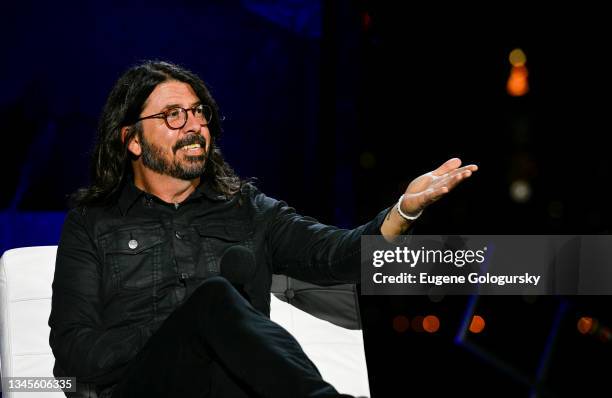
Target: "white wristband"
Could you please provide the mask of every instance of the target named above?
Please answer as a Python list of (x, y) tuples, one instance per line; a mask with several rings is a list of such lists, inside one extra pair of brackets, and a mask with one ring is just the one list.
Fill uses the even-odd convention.
[(417, 219), (422, 214), (423, 210), (420, 210), (415, 216), (411, 216), (404, 213), (401, 209), (401, 203), (404, 197), (402, 194), (396, 205), (396, 208), (401, 217), (402, 217), (407, 220), (412, 221)]

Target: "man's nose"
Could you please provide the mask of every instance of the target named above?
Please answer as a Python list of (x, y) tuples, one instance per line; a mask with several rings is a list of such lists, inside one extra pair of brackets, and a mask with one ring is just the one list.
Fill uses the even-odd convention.
[(194, 110), (187, 110), (186, 115), (187, 120), (185, 125), (182, 129), (185, 134), (192, 132), (193, 133), (201, 133), (203, 127), (207, 126), (207, 123), (202, 121), (195, 117)]

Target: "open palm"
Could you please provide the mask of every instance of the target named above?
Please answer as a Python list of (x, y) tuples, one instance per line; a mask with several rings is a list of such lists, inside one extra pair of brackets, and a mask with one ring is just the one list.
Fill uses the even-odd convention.
[(460, 183), (471, 176), (478, 168), (474, 163), (460, 168), (462, 161), (458, 158), (453, 158), (448, 160), (436, 169), (420, 176), (411, 181), (404, 194), (401, 206), (403, 212), (409, 214), (417, 214), (430, 204), (436, 201), (448, 193)]

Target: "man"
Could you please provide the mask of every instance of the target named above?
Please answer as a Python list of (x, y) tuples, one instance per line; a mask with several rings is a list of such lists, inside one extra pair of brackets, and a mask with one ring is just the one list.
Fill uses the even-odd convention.
[[(389, 239), (405, 232), (423, 209), (477, 170), (475, 165), (460, 167), (460, 159), (451, 159), (434, 171), (414, 179), (394, 209), (386, 209), (370, 222), (353, 230), (341, 230), (301, 216), (284, 203), (265, 196), (251, 184), (240, 180), (224, 161), (215, 143), (221, 131), (217, 105), (201, 80), (190, 72), (168, 62), (146, 62), (127, 71), (114, 86), (102, 113), (92, 164), (92, 186), (75, 193), (76, 208), (68, 213), (58, 249), (53, 290), (50, 343), (56, 358), (55, 376), (75, 376), (80, 383), (91, 383), (102, 397), (242, 397), (246, 396), (293, 397), (328, 397), (341, 396), (320, 375), (293, 337), (269, 319), (271, 274), (279, 273), (314, 283), (346, 283), (360, 280), (360, 235), (382, 234)], [(245, 267), (248, 277), (239, 291), (220, 275), (224, 267), (238, 273)], [(240, 254), (222, 262), (229, 247), (245, 247)]]

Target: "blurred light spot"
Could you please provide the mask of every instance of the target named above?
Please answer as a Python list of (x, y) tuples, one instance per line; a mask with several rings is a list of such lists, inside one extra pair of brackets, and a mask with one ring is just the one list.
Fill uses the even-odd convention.
[(416, 332), (423, 332), (423, 324), (424, 318), (421, 316), (415, 316), (412, 321), (411, 324), (412, 329)]
[(469, 328), (470, 332), (475, 333), (480, 333), (485, 327), (485, 319), (478, 315), (474, 315), (470, 324)]
[(508, 79), (506, 88), (509, 95), (516, 97), (525, 95), (529, 91), (528, 76), (528, 72), (525, 66), (519, 67), (513, 67), (510, 72), (510, 75)]
[(512, 65), (516, 67), (523, 66), (525, 65), (526, 61), (526, 55), (522, 49), (518, 48), (512, 50), (509, 55), (509, 60)]
[(559, 201), (554, 201), (549, 204), (548, 209), (549, 216), (552, 218), (558, 219), (563, 217), (564, 206), (562, 205), (564, 204)]
[(578, 321), (577, 327), (579, 332), (582, 334), (586, 334), (590, 332), (593, 328), (593, 319), (589, 317), (581, 317)]
[(368, 31), (371, 25), (371, 17), (368, 12), (364, 12), (362, 15), (362, 26), (364, 31)]
[(601, 341), (603, 342), (607, 342), (611, 340), (612, 340), (612, 334), (611, 330), (607, 327), (603, 327), (599, 335)]
[(508, 94), (516, 97), (525, 95), (529, 91), (528, 72), (526, 65), (527, 58), (522, 49), (518, 48), (511, 51), (509, 55), (509, 61), (512, 66), (507, 82), (506, 89)]
[(374, 155), (372, 153), (368, 152), (363, 152), (360, 157), (360, 164), (362, 168), (367, 169), (371, 169), (375, 167), (376, 163), (376, 159)]
[(424, 318), (422, 323), (423, 325), (423, 329), (428, 332), (430, 333), (434, 333), (438, 331), (440, 326), (440, 322), (437, 316), (433, 315), (429, 315)]
[(516, 180), (511, 184), (510, 189), (510, 195), (512, 199), (516, 202), (521, 203), (525, 203), (530, 199), (531, 195), (531, 188), (528, 182), (524, 180)]
[(393, 320), (393, 328), (396, 332), (401, 333), (403, 333), (410, 328), (410, 323), (407, 317), (402, 315), (397, 315)]
[(530, 132), (530, 121), (528, 116), (524, 114), (520, 115), (516, 115), (511, 122), (512, 136), (514, 142), (518, 144), (526, 145), (532, 140), (532, 136)]

